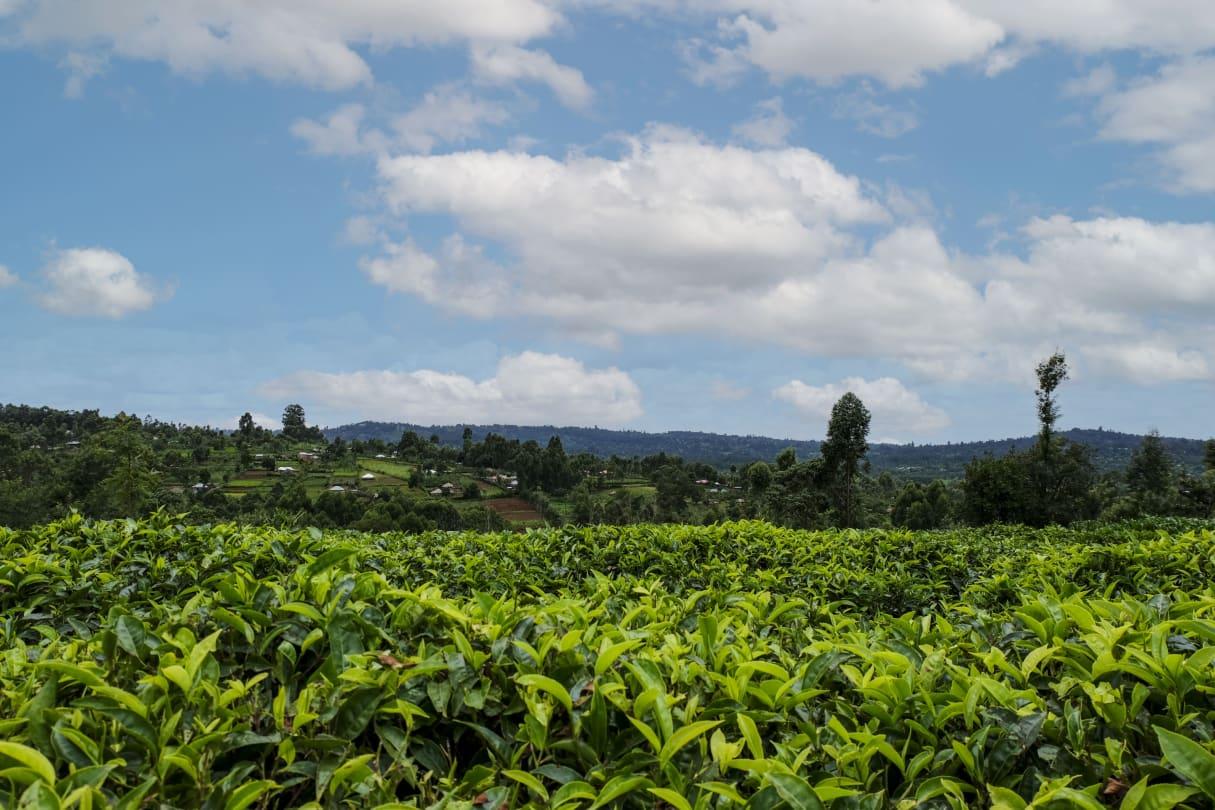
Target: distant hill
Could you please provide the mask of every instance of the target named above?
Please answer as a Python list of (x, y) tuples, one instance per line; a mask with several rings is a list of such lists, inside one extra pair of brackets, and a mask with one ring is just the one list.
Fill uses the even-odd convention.
[[(490, 432), (521, 441), (534, 440), (543, 445), (554, 435), (559, 435), (568, 453), (590, 452), (600, 456), (645, 456), (663, 452), (692, 461), (701, 461), (721, 468), (745, 464), (758, 459), (770, 461), (784, 448), (794, 447), (800, 459), (818, 454), (820, 442), (687, 431), (657, 433), (577, 427), (493, 425), (472, 425), (473, 436), (479, 441)], [(874, 472), (887, 470), (901, 478), (927, 480), (935, 478), (960, 478), (970, 459), (988, 453), (1000, 455), (1013, 448), (1023, 449), (1033, 444), (1034, 436), (974, 442), (909, 445), (874, 444), (868, 456)], [(395, 444), (406, 430), (413, 430), (425, 438), (437, 434), (443, 444), (460, 446), (465, 425), (431, 426), (367, 421), (324, 430), (327, 439), (340, 437), (348, 441), (378, 439)], [(1099, 429), (1072, 429), (1061, 434), (1067, 438), (1087, 445), (1093, 450), (1095, 464), (1101, 472), (1124, 468), (1143, 436)], [(1196, 472), (1202, 468), (1203, 440), (1164, 437), (1164, 445), (1177, 463)]]

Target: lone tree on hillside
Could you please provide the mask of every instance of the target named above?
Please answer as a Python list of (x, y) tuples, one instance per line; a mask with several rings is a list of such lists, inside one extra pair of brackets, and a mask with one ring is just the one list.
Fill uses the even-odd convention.
[(1055, 392), (1059, 385), (1069, 377), (1069, 370), (1064, 354), (1058, 351), (1038, 365), (1036, 371), (1038, 386), (1036, 392), (1038, 416), (1040, 423), (1039, 448), (1045, 458), (1051, 454), (1055, 423), (1059, 419), (1060, 413), (1055, 396)]
[(870, 414), (859, 397), (849, 391), (841, 397), (833, 407), (822, 452), (833, 487), (835, 504), (841, 527), (852, 527), (858, 524), (856, 488), (856, 479), (860, 471), (861, 462), (868, 450), (867, 438), (870, 425)]
[(306, 438), (308, 433), (303, 405), (293, 403), (286, 406), (282, 416), (283, 433), (287, 438), (298, 439)]
[(255, 422), (253, 417), (250, 412), (245, 412), (240, 418), (238, 424), (239, 433), (243, 439), (247, 440), (251, 438), (255, 429)]

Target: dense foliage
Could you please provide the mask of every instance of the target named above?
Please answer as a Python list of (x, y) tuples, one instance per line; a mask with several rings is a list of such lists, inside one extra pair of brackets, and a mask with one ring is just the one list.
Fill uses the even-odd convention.
[(76, 516), (38, 529), (0, 532), (0, 804), (39, 807), (520, 807), (884, 807), (1043, 806), (1200, 807), (1215, 799), (1215, 589), (1215, 533), (1178, 523), (1035, 530), (998, 528), (949, 532), (798, 532), (752, 522), (700, 528), (683, 526), (545, 530), (516, 534), (367, 534), (188, 525), (159, 514), (146, 521), (91, 522)]

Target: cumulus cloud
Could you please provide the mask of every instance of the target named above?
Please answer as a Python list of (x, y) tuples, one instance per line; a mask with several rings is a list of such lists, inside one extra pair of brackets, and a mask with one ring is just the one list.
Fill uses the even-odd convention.
[(314, 155), (347, 156), (387, 154), (391, 149), (427, 153), (440, 144), (459, 144), (482, 137), (487, 128), (505, 123), (511, 118), (508, 110), (499, 103), (477, 96), (455, 83), (447, 83), (428, 91), (415, 106), (403, 113), (387, 117), (378, 127), (368, 124), (368, 109), (360, 103), (343, 104), (321, 120), (302, 118), (292, 122), (290, 132), (304, 142)]
[(1209, 379), (1211, 375), (1208, 361), (1200, 351), (1193, 349), (1179, 349), (1172, 345), (1168, 337), (1158, 340), (1150, 338), (1143, 342), (1090, 346), (1083, 348), (1082, 355), (1087, 362), (1086, 366), (1097, 373), (1145, 384)]
[(560, 12), (544, 0), (501, 0), (489, 4), (476, 0), (399, 0), (390, 3), (379, 0), (265, 0), (261, 2), (195, 2), (191, 0), (126, 0), (107, 3), (90, 0), (30, 0), (15, 16), (18, 39), (32, 45), (63, 44), (74, 49), (89, 48), (98, 55), (164, 62), (176, 73), (194, 76), (215, 72), (258, 75), (273, 80), (299, 83), (332, 91), (372, 82), (372, 71), (359, 52), (360, 46), (376, 49), (457, 42), (524, 42), (550, 33), (562, 20)]
[(39, 303), (48, 310), (68, 316), (95, 316), (117, 319), (149, 308), (160, 299), (168, 296), (168, 291), (158, 291), (147, 277), (137, 272), (129, 260), (117, 252), (101, 248), (77, 248), (56, 251), (41, 272), (46, 287), (38, 296)]
[(263, 392), (268, 396), (314, 401), (350, 417), (429, 423), (472, 423), (505, 422), (532, 425), (620, 425), (642, 415), (641, 391), (628, 374), (616, 368), (588, 369), (580, 361), (563, 356), (528, 352), (502, 358), (493, 377), (478, 381), (463, 375), (432, 370), (331, 373), (302, 371), (264, 385)]
[(1215, 57), (1200, 57), (1166, 64), (1156, 76), (1137, 80), (1122, 89), (1104, 88), (1097, 112), (1102, 122), (1100, 134), (1105, 139), (1159, 146), (1158, 158), (1164, 170), (1164, 182), (1177, 190), (1191, 192), (1215, 192)]
[(556, 62), (549, 53), (539, 50), (531, 50), (508, 44), (476, 44), (471, 51), (473, 73), (480, 79), (491, 84), (508, 84), (520, 81), (538, 82), (547, 85), (564, 105), (577, 109), (584, 109), (590, 105), (594, 96), (594, 92), (579, 70)]
[(755, 107), (754, 116), (732, 128), (735, 136), (757, 145), (767, 147), (776, 147), (785, 145), (795, 126), (794, 122), (785, 115), (783, 101), (779, 96), (759, 102)]
[(0, 263), (0, 289), (5, 289), (3, 288), (14, 286), (19, 282), (19, 277), (5, 266)]
[[(613, 345), (619, 334), (713, 334), (775, 344), (826, 357), (887, 357), (932, 378), (995, 377), (1021, 379), (1030, 358), (1055, 346), (1125, 345), (1155, 334), (1161, 318), (1198, 324), (1215, 302), (1215, 224), (1152, 222), (1135, 218), (1035, 219), (1002, 245), (1001, 252), (969, 256), (947, 248), (927, 219), (890, 194), (875, 200), (869, 184), (840, 172), (817, 154), (801, 148), (754, 148), (714, 144), (683, 130), (655, 127), (628, 139), (616, 158), (573, 152), (561, 159), (515, 152), (472, 151), (381, 158), (377, 164), (385, 216), (406, 229), (414, 215), (450, 217), (453, 230), (436, 245), (381, 240), (381, 251), (361, 263), (367, 278), (393, 292), (416, 296), (437, 307), (479, 318), (530, 316), (550, 320), (570, 334), (593, 336), (597, 345)], [(1134, 367), (1106, 362), (1105, 367), (1130, 375)], [(1198, 340), (1187, 349), (1207, 353), (1210, 343)]]
[(500, 125), (509, 120), (510, 114), (502, 105), (476, 96), (456, 85), (447, 84), (427, 92), (420, 103), (407, 112), (394, 118), (391, 125), (399, 143), (412, 151), (429, 152), (440, 143), (458, 144), (481, 137), (487, 127)]
[(363, 104), (352, 103), (341, 106), (333, 111), (322, 121), (305, 118), (297, 119), (290, 127), (291, 134), (306, 142), (312, 154), (330, 156), (347, 156), (363, 154), (371, 151), (371, 145), (367, 140), (363, 130), (363, 122), (367, 111)]
[[(657, 12), (677, 17), (696, 32), (680, 45), (692, 78), (703, 83), (730, 83), (752, 66), (779, 80), (797, 77), (828, 84), (849, 77), (870, 77), (890, 87), (916, 86), (930, 73), (971, 63), (993, 75), (1010, 68), (1039, 45), (1048, 44), (1086, 54), (1129, 49), (1172, 55), (1193, 55), (1215, 47), (1215, 5), (1205, 0), (1084, 0), (1063, 4), (1050, 0), (697, 0), (464, 0), (384, 2), (380, 0), (261, 0), (257, 2), (174, 0), (25, 0), (0, 0), (0, 16), (13, 21), (13, 40), (37, 47), (55, 44), (92, 61), (115, 57), (163, 62), (177, 73), (194, 76), (217, 72), (261, 77), (341, 90), (373, 81), (372, 71), (360, 51), (452, 43), (471, 45), (475, 72), (492, 81), (536, 80), (547, 84), (571, 107), (586, 107), (593, 94), (577, 69), (557, 64), (546, 52), (520, 47), (579, 20), (570, 14), (591, 7), (603, 13), (636, 16)], [(69, 86), (82, 86), (87, 75), (69, 65)]]
[(777, 80), (798, 77), (829, 84), (847, 77), (870, 77), (894, 88), (919, 85), (928, 74), (958, 65), (979, 64), (990, 77), (1011, 69), (1040, 46), (1049, 44), (1083, 54), (1128, 50), (1188, 56), (1215, 47), (1215, 6), (1205, 0), (1168, 0), (1149, 4), (1138, 0), (1086, 0), (1063, 4), (1050, 0), (1010, 3), (1005, 0), (798, 0), (651, 0), (630, 4), (675, 14), (696, 14), (717, 18), (718, 39), (690, 38), (680, 48), (692, 76), (702, 83), (731, 83), (750, 65), (761, 69)]
[(793, 406), (804, 416), (823, 423), (829, 418), (833, 405), (846, 393), (851, 392), (862, 400), (870, 412), (872, 428), (884, 435), (909, 432), (924, 433), (942, 430), (950, 425), (950, 419), (944, 411), (925, 402), (919, 394), (907, 388), (900, 380), (890, 377), (868, 380), (858, 377), (849, 377), (837, 383), (815, 386), (794, 380), (774, 390), (772, 396)]

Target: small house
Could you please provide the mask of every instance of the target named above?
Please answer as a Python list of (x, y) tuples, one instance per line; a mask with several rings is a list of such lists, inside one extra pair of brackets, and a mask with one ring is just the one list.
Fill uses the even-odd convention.
[(344, 492), (346, 491), (344, 487), (339, 485), (335, 485), (328, 488), (328, 492)]
[(377, 477), (373, 474), (369, 472), (365, 473), (361, 476), (361, 480), (368, 481), (374, 480)]
[(439, 497), (443, 496), (446, 493), (440, 488), (437, 488), (430, 490), (429, 494), (432, 496)]
[(288, 466), (280, 466), (276, 468), (276, 472), (282, 474), (294, 474), (296, 471), (294, 467)]

